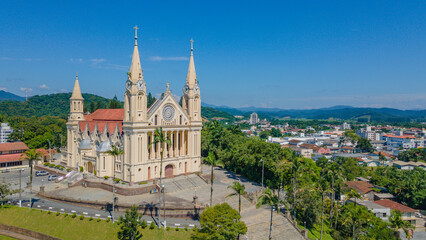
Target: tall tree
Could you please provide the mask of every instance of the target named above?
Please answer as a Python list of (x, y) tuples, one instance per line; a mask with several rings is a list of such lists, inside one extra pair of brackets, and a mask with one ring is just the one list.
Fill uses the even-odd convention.
[(210, 183), (211, 187), (210, 202), (210, 206), (212, 206), (213, 187), (214, 181), (214, 168), (217, 164), (217, 160), (213, 152), (210, 152), (208, 156), (205, 160), (207, 163), (211, 165), (211, 176)]
[(233, 185), (228, 186), (228, 189), (232, 189), (234, 192), (226, 196), (227, 197), (229, 197), (233, 196), (238, 195), (239, 200), (238, 207), (239, 207), (238, 210), (239, 214), (241, 214), (241, 196), (245, 194), (246, 193), (245, 189), (245, 185), (240, 183), (240, 182), (235, 181), (234, 183), (233, 181)]
[(124, 150), (123, 150), (118, 147), (114, 145), (112, 145), (111, 149), (105, 152), (107, 154), (113, 156), (113, 193), (113, 216), (112, 220), (114, 223), (115, 209), (115, 176), (116, 160), (119, 156), (124, 154)]
[[(361, 197), (361, 193), (360, 195), (355, 189), (351, 188), (350, 188), (346, 195), (347, 195), (348, 200), (349, 199), (353, 198), (353, 209), (355, 212), (356, 208), (356, 203), (357, 199)], [(355, 232), (356, 219), (355, 215), (357, 214), (353, 214), (352, 217), (352, 222), (353, 230), (352, 235), (354, 240), (356, 235)]]
[[(148, 145), (148, 149), (150, 149), (152, 145), (159, 143), (160, 147), (160, 188), (162, 188), (162, 173), (163, 167), (162, 169), (163, 162), (164, 146), (165, 144), (170, 145), (171, 145), (170, 135), (166, 135), (163, 131), (161, 126), (160, 128), (156, 128), (154, 132), (154, 137), (153, 142), (152, 142)], [(159, 193), (159, 210), (160, 208), (159, 215), (159, 220), (161, 216), (161, 193)], [(163, 188), (161, 192), (165, 192)], [(165, 199), (163, 199), (164, 203), (165, 204)], [(165, 206), (164, 207), (164, 212), (165, 210)], [(164, 217), (165, 219), (165, 215), (164, 213)]]
[(26, 151), (21, 155), (21, 159), (27, 159), (29, 164), (30, 170), (30, 183), (32, 187), (33, 173), (33, 166), (35, 163), (37, 161), (42, 159), (43, 153), (38, 151), (35, 149), (29, 149)]
[(270, 240), (272, 239), (272, 235), (273, 213), (273, 211), (274, 207), (277, 211), (278, 214), (279, 212), (279, 199), (277, 195), (273, 193), (271, 189), (267, 188), (264, 191), (261, 196), (259, 196), (256, 206), (258, 208), (262, 205), (266, 205), (270, 207), (271, 214), (270, 217), (269, 239)]
[(241, 218), (240, 214), (236, 210), (232, 208), (226, 203), (222, 203), (212, 207), (208, 207), (200, 216), (200, 221), (201, 229), (196, 231), (191, 235), (191, 239), (196, 240), (218, 240), (216, 239), (227, 240), (236, 239), (238, 235), (245, 234), (247, 230), (247, 228), (244, 222), (240, 220)]
[(124, 216), (120, 216), (119, 221), (120, 229), (117, 234), (118, 234), (118, 238), (121, 240), (137, 240), (142, 238), (142, 234), (139, 232), (138, 228), (140, 225), (142, 219), (142, 215), (138, 213), (138, 207), (136, 206), (132, 206), (130, 210), (126, 210), (126, 212)]

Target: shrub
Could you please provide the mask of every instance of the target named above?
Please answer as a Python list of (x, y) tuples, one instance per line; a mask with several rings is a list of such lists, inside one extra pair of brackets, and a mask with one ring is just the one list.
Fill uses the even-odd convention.
[(80, 172), (83, 172), (83, 167), (82, 166), (78, 167), (80, 168)]
[(51, 211), (50, 210), (46, 213), (51, 214)]
[(49, 166), (49, 164), (50, 163), (46, 162), (42, 164), (45, 166)]
[(94, 175), (97, 175), (97, 171), (95, 169), (94, 171)]
[(155, 226), (154, 222), (151, 222), (150, 227), (149, 227), (151, 230), (155, 228)]
[(147, 184), (148, 182), (149, 181), (146, 181), (138, 183), (140, 185)]
[(97, 222), (100, 222), (101, 220), (100, 216), (97, 220)]
[(83, 220), (85, 218), (83, 212), (80, 217), (80, 220)]
[(117, 184), (118, 182), (119, 184), (120, 180), (119, 178), (115, 178), (114, 180)]
[(59, 216), (60, 215), (60, 211), (57, 211), (56, 216)]
[(127, 183), (123, 182), (122, 182), (123, 185)]
[(75, 217), (77, 216), (75, 212), (74, 212), (71, 217), (73, 218), (77, 218)]
[(51, 168), (55, 167), (55, 164), (49, 164), (50, 169)]
[(89, 219), (89, 221), (92, 221), (93, 219), (92, 215)]
[(144, 218), (141, 224), (141, 227), (144, 229), (148, 226), (146, 221), (145, 220)]
[(184, 229), (186, 230), (184, 231), (188, 231), (188, 226), (186, 225)]
[(68, 168), (67, 167), (66, 171), (69, 172), (72, 170)]
[(179, 227), (177, 227), (176, 226), (175, 231), (179, 231)]
[(110, 218), (107, 218), (106, 222), (109, 223), (110, 222)]
[(107, 180), (109, 179), (109, 176), (104, 176), (104, 179)]
[(169, 231), (170, 229), (169, 225), (168, 227), (167, 225), (166, 230)]
[(66, 210), (64, 215), (65, 215), (66, 218), (68, 216), (68, 212)]

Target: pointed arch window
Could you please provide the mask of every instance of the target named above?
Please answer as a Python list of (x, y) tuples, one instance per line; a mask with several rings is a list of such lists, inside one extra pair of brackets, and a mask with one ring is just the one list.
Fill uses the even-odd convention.
[(157, 115), (155, 115), (154, 120), (154, 125), (157, 125)]

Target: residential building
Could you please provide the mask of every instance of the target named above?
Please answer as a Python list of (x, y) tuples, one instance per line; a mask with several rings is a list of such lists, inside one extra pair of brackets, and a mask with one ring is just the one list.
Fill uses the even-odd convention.
[(398, 169), (405, 170), (412, 170), (416, 167), (422, 168), (422, 169), (426, 170), (426, 163), (422, 162), (410, 162), (398, 161), (394, 161), (393, 163)]
[[(381, 218), (382, 220), (386, 221), (388, 220), (390, 215), (391, 215), (391, 209), (388, 207), (383, 206), (374, 202), (367, 200), (357, 200), (356, 203), (358, 205), (363, 206), (370, 210), (375, 216)], [(347, 201), (354, 202), (353, 198)]]
[(0, 143), (4, 143), (8, 142), (9, 137), (13, 130), (9, 125), (8, 123), (1, 123), (0, 128)]
[[(125, 86), (124, 99), (124, 109), (99, 109), (88, 115), (83, 114), (83, 100), (77, 75), (74, 88), (70, 101), (70, 112), (67, 124), (67, 148), (62, 151), (62, 160), (69, 168), (78, 169), (95, 174), (99, 177), (113, 176), (127, 182), (140, 182), (160, 178), (160, 171), (165, 178), (190, 173), (199, 172), (201, 163), (201, 131), (202, 127), (201, 108), (201, 96), (195, 69), (192, 41), (188, 72), (183, 90), (182, 105), (178, 103), (169, 89), (168, 82), (166, 91), (147, 109), (147, 85), (144, 79), (138, 49), (136, 32), (132, 61)], [(154, 136), (160, 128), (172, 144), (152, 144), (155, 140)], [(116, 158), (107, 153), (114, 146), (124, 150), (124, 154)]]
[(346, 130), (351, 129), (351, 125), (346, 122), (344, 122), (341, 127), (342, 130)]
[(401, 212), (402, 214), (401, 219), (407, 221), (408, 221), (415, 226), (416, 224), (416, 220), (415, 213), (418, 211), (416, 210), (401, 204), (388, 199), (381, 199), (383, 200), (378, 200), (373, 202), (382, 206), (390, 208), (392, 210), (396, 210)]

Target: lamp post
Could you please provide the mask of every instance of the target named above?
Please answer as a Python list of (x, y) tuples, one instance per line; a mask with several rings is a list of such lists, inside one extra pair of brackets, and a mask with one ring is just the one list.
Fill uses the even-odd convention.
[(262, 185), (262, 189), (264, 186), (264, 160), (263, 159), (259, 160), (262, 162), (262, 183), (261, 181)]
[(162, 187), (163, 201), (163, 221), (164, 227), (166, 227), (166, 223), (165, 210), (166, 212), (165, 207), (165, 186), (163, 183)]
[(112, 221), (114, 224), (115, 213), (114, 215), (115, 209), (115, 172), (116, 162), (116, 158), (114, 155), (114, 160), (113, 175), (113, 196), (112, 211)]
[(51, 143), (49, 139), (47, 139), (47, 140), (49, 144), (49, 150), (50, 160), (49, 158), (50, 162), (52, 162), (52, 158), (51, 149)]
[(22, 205), (21, 194), (22, 190), (20, 189), (22, 189), (21, 185), (22, 187), (21, 182), (21, 175), (23, 170), (24, 172), (24, 169), (19, 169), (19, 207), (23, 206)]

